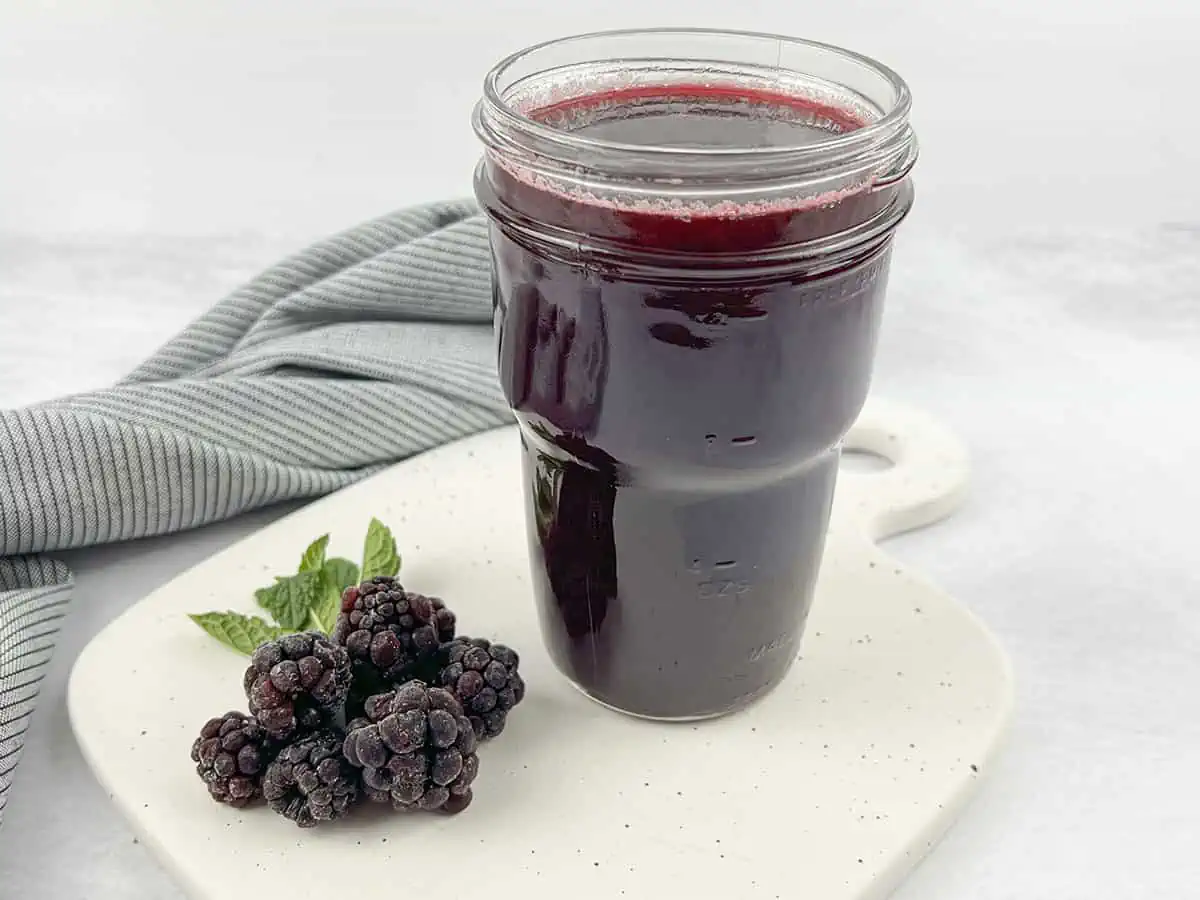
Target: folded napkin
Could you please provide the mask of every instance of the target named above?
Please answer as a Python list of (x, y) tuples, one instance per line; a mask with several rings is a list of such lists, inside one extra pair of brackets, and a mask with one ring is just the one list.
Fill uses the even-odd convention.
[(219, 303), (114, 388), (0, 413), (0, 822), (38, 691), (73, 587), (69, 569), (41, 553), (180, 531), (280, 501), (321, 495), (356, 481), (397, 460), (512, 420), (495, 378), (489, 257), (485, 222), (469, 202), (448, 202), (404, 210), (334, 236), (269, 269)]

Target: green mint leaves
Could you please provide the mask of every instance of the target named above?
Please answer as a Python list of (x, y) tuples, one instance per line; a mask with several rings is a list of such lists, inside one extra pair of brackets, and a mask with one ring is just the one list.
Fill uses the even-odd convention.
[(390, 530), (377, 519), (373, 518), (370, 523), (364, 546), (361, 579), (366, 581), (377, 576), (394, 576), (399, 570), (401, 562), (397, 549), (396, 542)]
[(331, 535), (325, 534), (311, 542), (302, 554), (296, 574), (275, 578), (274, 584), (258, 589), (254, 594), (259, 606), (272, 616), (273, 624), (261, 618), (231, 611), (189, 615), (197, 625), (226, 646), (245, 655), (251, 655), (260, 644), (285, 634), (305, 630), (332, 631), (341, 608), (341, 594), (345, 588), (377, 576), (398, 574), (401, 562), (394, 536), (382, 522), (372, 518), (364, 541), (362, 566), (342, 557), (326, 558)]
[(305, 551), (301, 559), (298, 572), (303, 573), (316, 571), (320, 572), (326, 562), (326, 553), (330, 537), (329, 533), (325, 534), (312, 542)]
[(251, 655), (259, 645), (283, 635), (283, 629), (271, 625), (259, 617), (243, 615), (232, 611), (214, 612), (188, 616), (198, 625), (214, 638), (235, 650), (246, 655)]
[(255, 596), (260, 606), (269, 612), (279, 626), (290, 631), (298, 631), (305, 627), (309, 617), (309, 610), (314, 606), (321, 595), (322, 575), (320, 571), (304, 571), (286, 578), (277, 578), (274, 585), (256, 591)]
[(348, 560), (340, 558), (333, 558), (326, 561), (321, 569), (327, 581), (338, 591), (339, 596), (344, 587), (355, 584), (359, 584), (362, 580), (359, 576), (359, 567), (354, 563)]
[(326, 590), (322, 593), (309, 611), (308, 624), (308, 629), (322, 632), (327, 634), (332, 632), (338, 616), (341, 610), (340, 589)]
[(321, 579), (318, 598), (309, 611), (309, 628), (330, 634), (341, 610), (341, 595), (346, 586), (360, 583), (358, 565), (344, 558), (334, 558), (325, 561), (320, 569)]

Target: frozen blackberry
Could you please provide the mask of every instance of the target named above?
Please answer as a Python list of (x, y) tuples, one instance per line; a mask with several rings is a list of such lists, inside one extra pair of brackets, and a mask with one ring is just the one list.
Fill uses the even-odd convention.
[(525, 696), (525, 685), (518, 671), (519, 655), (509, 647), (483, 639), (461, 637), (443, 645), (438, 652), (439, 668), (435, 682), (453, 693), (462, 704), (479, 740), (487, 740), (500, 734), (504, 729), (508, 714)]
[(352, 722), (344, 743), (344, 756), (349, 763), (362, 769), (363, 790), (367, 797), (378, 802), (389, 802), (398, 810), (437, 810), (457, 814), (472, 802), (472, 784), (478, 774), (477, 739), (473, 728), (458, 700), (448, 691), (413, 680), (391, 692), (370, 698), (366, 705), (367, 718)]
[(360, 773), (346, 761), (342, 754), (343, 734), (335, 729), (323, 729), (298, 738), (283, 747), (266, 770), (262, 783), (263, 794), (272, 810), (295, 822), (301, 827), (309, 827), (341, 817), (354, 805), (359, 795)]
[(244, 685), (251, 712), (272, 738), (283, 740), (328, 724), (346, 699), (351, 684), (351, 666), (346, 650), (319, 633), (288, 634), (258, 647), (245, 674)]
[(215, 801), (241, 808), (261, 796), (261, 786), (263, 774), (270, 760), (271, 744), (264, 728), (254, 719), (240, 712), (232, 711), (220, 717), (211, 719), (205, 724), (191, 749), (191, 758), (197, 764), (196, 770)]
[(406, 591), (394, 577), (379, 576), (359, 585), (346, 588), (342, 596), (342, 611), (331, 634), (335, 642), (346, 648), (356, 667), (355, 677), (369, 678), (373, 673), (385, 684), (406, 679), (414, 665), (434, 654), (441, 643), (451, 640), (455, 633), (455, 616), (441, 600)]

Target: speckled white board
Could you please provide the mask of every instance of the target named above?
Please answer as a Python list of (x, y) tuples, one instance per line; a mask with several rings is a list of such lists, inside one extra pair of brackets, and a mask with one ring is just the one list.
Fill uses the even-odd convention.
[[(542, 648), (529, 587), (516, 431), (494, 431), (431, 452), (302, 509), (185, 573), (128, 610), (91, 643), (76, 663), (69, 689), (69, 713), (85, 757), (140, 836), (192, 896), (206, 900), (354, 897), (521, 898), (809, 898), (855, 900), (886, 897), (944, 832), (986, 771), (1011, 709), (1013, 681), (1004, 654), (986, 628), (958, 603), (876, 548), (874, 539), (941, 519), (953, 510), (967, 482), (966, 456), (954, 437), (923, 415), (872, 400), (846, 442), (895, 461), (887, 471), (843, 471), (816, 601), (798, 662), (783, 685), (745, 712), (701, 724), (662, 725), (620, 716), (589, 702), (556, 674)], [(206, 717), (244, 706), (240, 685), (245, 660), (205, 637), (184, 614), (214, 608), (252, 609), (251, 590), (292, 565), (308, 539), (331, 530), (331, 553), (353, 556), (372, 514), (394, 526), (403, 552), (405, 585), (447, 598), (471, 634), (501, 637), (521, 651), (529, 693), (502, 738), (483, 747), (475, 804), (460, 817), (396, 816), (375, 808), (321, 829), (303, 831), (264, 809), (233, 810), (211, 803), (188, 758), (189, 743)]]

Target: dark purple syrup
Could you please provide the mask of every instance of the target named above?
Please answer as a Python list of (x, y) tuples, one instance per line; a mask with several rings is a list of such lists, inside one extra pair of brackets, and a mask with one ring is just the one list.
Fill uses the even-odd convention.
[[(621, 710), (658, 718), (702, 717), (730, 711), (778, 684), (795, 659), (823, 549), (838, 463), (837, 445), (859, 412), (868, 388), (887, 265), (887, 242), (830, 266), (763, 267), (760, 254), (864, 221), (892, 198), (870, 191), (824, 202), (680, 214), (675, 209), (600, 203), (540, 189), (501, 170), (479, 183), (481, 200), (582, 237), (576, 251), (539, 244), (513, 229), (494, 224), (496, 322), (501, 383), (521, 425), (534, 582), (548, 647), (559, 669), (590, 695)], [(611, 141), (684, 147), (796, 145), (862, 126), (850, 114), (802, 99), (718, 88), (677, 86), (636, 89), (567, 101), (531, 114), (548, 125)]]

